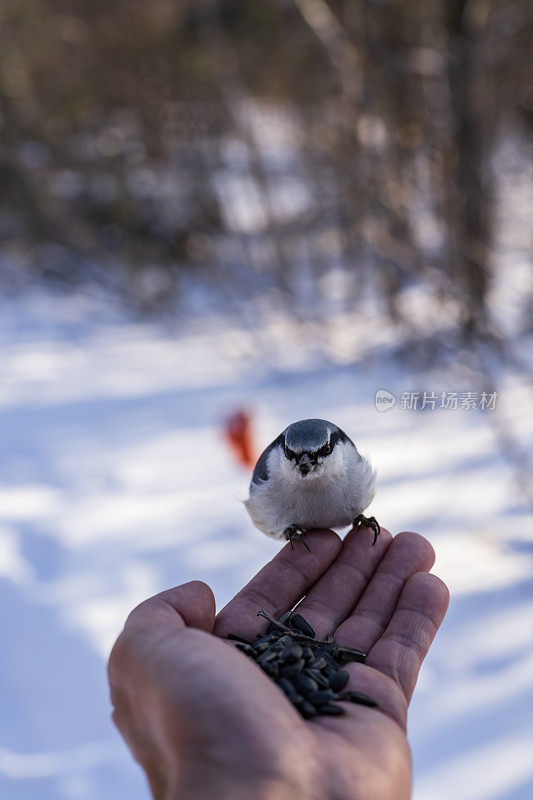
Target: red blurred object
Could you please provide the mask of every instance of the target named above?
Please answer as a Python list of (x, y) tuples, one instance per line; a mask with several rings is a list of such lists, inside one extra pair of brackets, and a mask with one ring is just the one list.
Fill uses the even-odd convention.
[(237, 461), (243, 466), (250, 469), (254, 467), (256, 459), (252, 433), (252, 416), (246, 411), (241, 409), (234, 412), (226, 421), (224, 427), (224, 434), (227, 442)]

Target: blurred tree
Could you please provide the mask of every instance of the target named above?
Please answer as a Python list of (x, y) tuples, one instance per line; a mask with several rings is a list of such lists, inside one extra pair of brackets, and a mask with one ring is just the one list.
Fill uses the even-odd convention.
[(0, 17), (4, 44), (0, 53), (0, 246), (30, 269), (66, 280), (82, 280), (89, 270), (103, 280), (119, 278), (149, 308), (171, 301), (180, 271), (193, 268), (242, 296), (273, 289), (296, 314), (314, 318), (332, 312), (323, 280), (335, 269), (344, 275), (341, 306), (353, 309), (366, 292), (373, 292), (396, 325), (410, 326), (404, 291), (417, 283), (427, 286), (454, 317), (466, 338), (489, 334), (488, 302), (494, 241), (493, 157), (501, 137), (531, 125), (533, 100), (528, 64), (533, 29), (529, 3), (518, 0), (277, 0), (245, 4), (232, 0), (186, 0), (182, 3), (87, 0), (3, 0)]

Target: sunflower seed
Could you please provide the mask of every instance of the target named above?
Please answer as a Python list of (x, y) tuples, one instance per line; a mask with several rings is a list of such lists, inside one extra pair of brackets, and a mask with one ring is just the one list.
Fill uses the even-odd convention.
[(299, 631), (305, 635), (311, 638), (315, 638), (316, 634), (314, 630), (311, 626), (301, 615), (297, 613), (292, 615), (290, 619), (290, 624), (292, 628)]
[(258, 633), (253, 644), (237, 634), (229, 634), (228, 639), (235, 642), (235, 647), (256, 661), (258, 665), (279, 687), (304, 718), (311, 718), (317, 714), (338, 715), (345, 713), (345, 708), (331, 701), (350, 701), (372, 707), (377, 706), (377, 702), (363, 693), (352, 691), (342, 691), (349, 681), (348, 672), (341, 668), (341, 664), (351, 661), (364, 661), (365, 655), (362, 651), (336, 644), (332, 636), (328, 634), (323, 642), (318, 641), (312, 628), (300, 614), (294, 614), (289, 618), (290, 611), (276, 619), (261, 610), (257, 614), (266, 618), (270, 622), (269, 633)]
[(333, 673), (329, 677), (329, 686), (333, 692), (339, 692), (345, 687), (348, 682), (349, 678), (349, 673), (344, 670), (339, 670)]
[(308, 669), (306, 674), (310, 677), (316, 682), (319, 687), (326, 689), (329, 687), (329, 682), (327, 677), (320, 672), (312, 669)]
[(256, 654), (260, 655), (261, 654), (265, 652), (269, 647), (270, 646), (270, 642), (266, 641), (260, 641), (255, 644), (253, 648)]
[(319, 713), (322, 714), (334, 716), (335, 715), (341, 715), (345, 713), (345, 710), (340, 706), (333, 704), (327, 704), (320, 707)]
[(305, 663), (303, 659), (301, 659), (294, 664), (290, 664), (286, 666), (281, 669), (281, 675), (284, 677), (291, 677), (295, 676), (300, 673)]
[(341, 663), (346, 662), (354, 661), (362, 663), (366, 660), (366, 655), (363, 651), (353, 648), (341, 646), (336, 646), (332, 654), (334, 658)]
[(291, 700), (294, 704), (298, 703), (303, 702), (303, 698), (299, 695), (290, 681), (283, 677), (279, 679), (278, 684), (282, 690)]
[(270, 650), (268, 650), (258, 657), (258, 662), (262, 665), (267, 664), (277, 658), (276, 653), (275, 653)]
[(305, 696), (311, 692), (315, 692), (318, 691), (318, 684), (310, 677), (304, 673), (300, 673), (294, 677), (294, 681), (293, 682), (295, 687), (299, 692)]
[(316, 715), (317, 711), (313, 705), (305, 700), (299, 704), (298, 708), (302, 714), (306, 718), (310, 718)]
[(289, 663), (295, 663), (302, 659), (303, 653), (303, 649), (299, 644), (294, 644), (290, 650), (286, 653), (286, 658)]
[(290, 635), (286, 634), (282, 636), (277, 640), (277, 646), (281, 649), (286, 649), (290, 647), (292, 647), (293, 641)]
[(370, 707), (377, 707), (378, 703), (373, 699), (363, 693), (355, 691), (346, 691), (339, 694), (338, 700), (348, 700), (352, 702), (364, 705)]
[(331, 653), (324, 649), (321, 649), (319, 652), (321, 658), (325, 661), (327, 666), (336, 670), (338, 669), (339, 665), (331, 654)]
[(227, 639), (234, 641), (235, 641), (246, 644), (252, 644), (246, 639), (238, 635), (231, 633), (227, 635)]
[(252, 645), (244, 642), (236, 642), (235, 647), (251, 657), (255, 658), (257, 654)]
[(336, 700), (336, 693), (330, 690), (319, 691), (310, 693), (306, 698), (315, 705), (321, 705), (327, 703), (332, 700)]

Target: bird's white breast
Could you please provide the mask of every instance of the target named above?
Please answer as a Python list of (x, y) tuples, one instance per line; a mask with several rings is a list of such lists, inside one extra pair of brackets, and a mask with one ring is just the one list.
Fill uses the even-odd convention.
[(332, 454), (319, 463), (317, 470), (303, 478), (293, 463), (288, 461), (279, 447), (271, 451), (267, 462), (268, 480), (251, 486), (249, 499), (244, 503), (256, 527), (271, 536), (282, 537), (285, 529), (292, 525), (297, 525), (305, 529), (325, 527), (339, 528), (349, 525), (369, 504), (373, 498), (375, 475), (368, 460), (361, 456), (349, 442), (339, 442), (335, 447)]

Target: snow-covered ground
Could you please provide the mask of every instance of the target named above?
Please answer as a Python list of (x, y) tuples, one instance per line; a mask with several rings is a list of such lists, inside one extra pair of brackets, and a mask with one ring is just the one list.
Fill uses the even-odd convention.
[[(501, 425), (524, 452), (533, 444), (532, 393), (519, 373), (500, 371), (496, 411), (426, 409), (420, 412), (401, 408), (402, 392), (479, 392), (472, 369), (457, 364), (448, 370), (413, 374), (392, 360), (383, 344), (348, 366), (316, 358), (258, 358), (257, 340), (230, 326), (178, 333), (157, 324), (129, 320), (102, 299), (74, 295), (59, 297), (42, 291), (0, 301), (0, 610), (2, 626), (0, 745), (0, 796), (6, 800), (147, 800), (143, 778), (111, 725), (104, 666), (110, 646), (130, 608), (147, 595), (197, 577), (210, 583), (220, 607), (280, 546), (253, 529), (241, 504), (249, 477), (231, 461), (220, 431), (225, 414), (243, 405), (253, 411), (259, 448), (291, 420), (312, 416), (330, 418), (351, 434), (371, 456), (380, 476), (372, 510), (393, 533), (410, 528), (428, 536), (437, 551), (436, 571), (448, 582), (453, 596), (449, 614), (421, 674), (410, 717), (417, 800), (529, 800), (533, 795), (533, 530), (510, 460), (501, 452)], [(379, 388), (395, 393), (397, 405), (387, 412), (376, 411), (374, 396)]]

